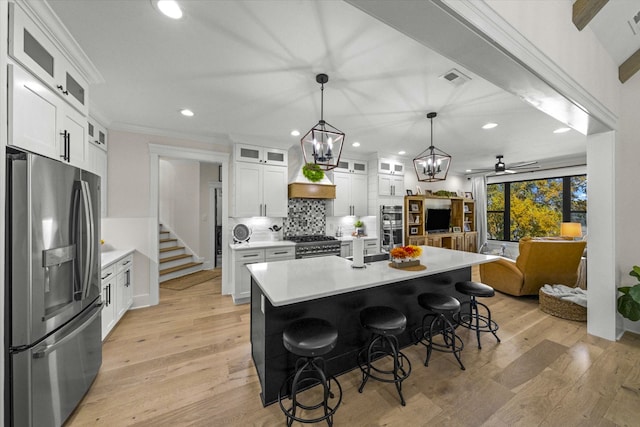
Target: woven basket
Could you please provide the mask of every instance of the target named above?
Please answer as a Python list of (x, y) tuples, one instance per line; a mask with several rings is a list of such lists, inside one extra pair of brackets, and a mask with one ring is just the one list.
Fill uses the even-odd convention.
[(540, 309), (544, 312), (560, 318), (576, 321), (581, 321), (583, 322), (587, 320), (587, 308), (574, 303), (570, 301), (560, 299), (546, 293), (539, 289), (539, 299)]

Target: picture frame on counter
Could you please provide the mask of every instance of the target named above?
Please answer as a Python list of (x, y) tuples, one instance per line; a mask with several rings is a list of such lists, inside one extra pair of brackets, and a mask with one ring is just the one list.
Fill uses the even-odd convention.
[(461, 228), (457, 226), (454, 226), (452, 229), (452, 230), (454, 233), (458, 233), (461, 232)]
[(418, 233), (418, 227), (410, 227), (409, 232), (410, 235), (417, 235)]
[(464, 195), (465, 193), (465, 198), (469, 199), (473, 199), (473, 195), (472, 192), (465, 192)]
[(406, 193), (406, 195), (409, 196), (413, 196), (413, 194), (412, 190), (408, 190), (407, 188)]

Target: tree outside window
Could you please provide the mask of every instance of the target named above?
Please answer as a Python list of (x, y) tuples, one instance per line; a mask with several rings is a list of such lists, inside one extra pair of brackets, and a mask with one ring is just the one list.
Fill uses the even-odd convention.
[(533, 237), (558, 236), (561, 222), (579, 222), (586, 227), (586, 206), (587, 196), (586, 189), (587, 183), (585, 175), (493, 184), (487, 185), (487, 226), (489, 239), (515, 241), (527, 236)]

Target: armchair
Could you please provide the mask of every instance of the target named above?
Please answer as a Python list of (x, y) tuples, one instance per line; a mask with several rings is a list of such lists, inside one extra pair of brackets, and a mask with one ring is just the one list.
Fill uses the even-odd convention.
[(546, 284), (562, 284), (572, 287), (576, 285), (579, 264), (586, 245), (586, 241), (551, 240), (542, 240), (522, 239), (519, 243), (519, 255), (516, 261), (501, 257), (497, 261), (479, 265), (480, 273), (482, 282), (491, 286), (496, 290), (515, 296), (530, 295), (538, 295), (539, 289)]

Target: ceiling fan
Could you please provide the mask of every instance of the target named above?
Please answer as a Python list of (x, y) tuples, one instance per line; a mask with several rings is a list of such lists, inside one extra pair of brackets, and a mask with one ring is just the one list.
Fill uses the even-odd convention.
[(511, 174), (539, 168), (539, 166), (535, 166), (537, 163), (537, 161), (530, 161), (511, 164), (507, 166), (503, 160), (504, 155), (496, 155), (497, 162), (492, 169), (472, 169), (470, 173), (487, 172), (492, 172), (496, 175)]

